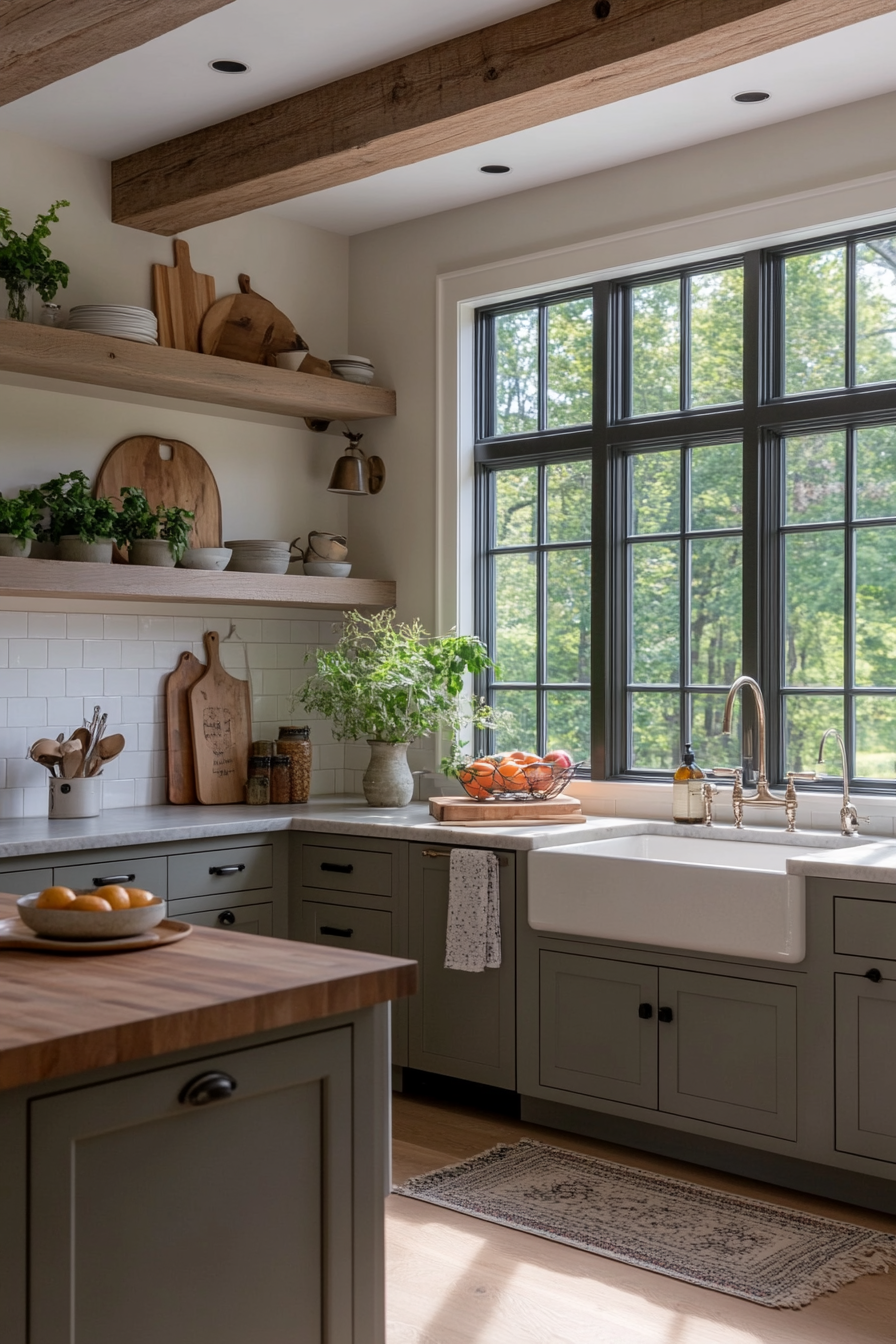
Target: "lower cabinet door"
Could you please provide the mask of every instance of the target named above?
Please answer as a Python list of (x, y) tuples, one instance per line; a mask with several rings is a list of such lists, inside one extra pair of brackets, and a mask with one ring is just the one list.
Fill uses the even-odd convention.
[[(343, 1028), (196, 1061), (35, 1101), (31, 1107), (30, 1344), (222, 1344), (342, 1344), (352, 1338), (352, 1139), (351, 1029)], [(201, 1105), (181, 1099), (191, 1083), (206, 1074), (227, 1075), (237, 1084), (232, 1096)]]
[(390, 912), (325, 903), (303, 902), (302, 913), (302, 930), (304, 939), (309, 942), (363, 951), (388, 956), (392, 951), (392, 918)]
[(836, 1147), (840, 1151), (896, 1163), (896, 1072), (894, 1068), (894, 1048), (896, 1044), (896, 978), (873, 983), (864, 976), (837, 974), (835, 978), (836, 990)]
[(192, 913), (170, 910), (170, 916), (198, 926), (211, 927), (248, 934), (273, 936), (273, 907), (270, 902), (245, 905), (235, 905), (226, 908)]
[(657, 1106), (657, 968), (588, 956), (541, 950), (539, 966), (539, 1022), (540, 1044), (539, 1079), (542, 1086), (559, 1088), (576, 1093), (653, 1108)]
[(797, 990), (792, 986), (724, 976), (661, 969), (659, 981), (659, 1107), (663, 1111), (791, 1140), (796, 1140), (796, 1048)]

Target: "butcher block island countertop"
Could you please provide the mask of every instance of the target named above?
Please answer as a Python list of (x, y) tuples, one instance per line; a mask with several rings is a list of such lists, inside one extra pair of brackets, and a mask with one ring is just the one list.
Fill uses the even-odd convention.
[[(0, 955), (0, 1091), (183, 1050), (356, 1011), (415, 993), (416, 963), (390, 957), (195, 927), (188, 938), (163, 948), (101, 956), (55, 956), (9, 951)], [(16, 914), (15, 896), (0, 893), (0, 919)]]

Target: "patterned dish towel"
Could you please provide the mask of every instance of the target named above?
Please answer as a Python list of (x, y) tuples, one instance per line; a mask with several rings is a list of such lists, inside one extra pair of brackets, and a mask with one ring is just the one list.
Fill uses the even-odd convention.
[(494, 853), (481, 849), (453, 848), (451, 852), (448, 913), (447, 920), (445, 968), (470, 972), (499, 968), (501, 964), (501, 944), (498, 859)]

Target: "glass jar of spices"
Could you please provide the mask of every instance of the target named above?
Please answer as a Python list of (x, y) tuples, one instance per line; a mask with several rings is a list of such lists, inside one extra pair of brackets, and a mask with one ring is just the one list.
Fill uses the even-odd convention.
[(265, 805), (271, 802), (270, 780), (271, 757), (266, 755), (253, 755), (249, 757), (246, 791), (246, 803), (252, 805)]
[(289, 755), (284, 754), (275, 754), (271, 759), (271, 779), (270, 800), (272, 804), (282, 804), (291, 802), (290, 794), (291, 764)]
[(310, 795), (311, 770), (312, 766), (312, 746), (310, 742), (310, 729), (308, 725), (299, 726), (282, 726), (279, 731), (279, 737), (275, 748), (277, 752), (287, 755), (290, 761), (290, 802), (299, 804), (307, 803)]

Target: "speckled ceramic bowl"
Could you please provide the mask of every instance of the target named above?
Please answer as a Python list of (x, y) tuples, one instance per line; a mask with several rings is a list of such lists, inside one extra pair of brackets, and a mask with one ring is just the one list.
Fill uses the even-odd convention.
[(131, 909), (93, 912), (34, 908), (40, 893), (36, 892), (19, 898), (17, 903), (20, 919), (37, 934), (58, 939), (81, 940), (124, 938), (144, 933), (159, 923), (165, 916), (165, 902), (158, 897), (153, 905)]

